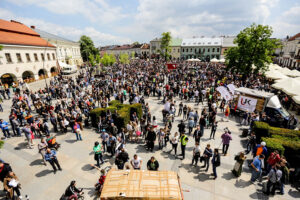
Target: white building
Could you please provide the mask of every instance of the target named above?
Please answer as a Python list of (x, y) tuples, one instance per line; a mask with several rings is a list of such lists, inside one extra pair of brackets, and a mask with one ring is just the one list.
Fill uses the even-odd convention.
[(275, 53), (278, 55), (279, 52), (279, 57), (278, 57), (275, 59), (278, 64), (284, 67), (295, 68), (300, 68), (300, 32), (292, 37), (286, 40), (282, 41), (282, 47), (279, 51), (278, 48)]
[(37, 29), (36, 28), (35, 26), (31, 26), (32, 29), (37, 32), (40, 36), (41, 37), (48, 41), (56, 47), (57, 60), (61, 62), (63, 62), (70, 65), (75, 65), (79, 66), (83, 63), (80, 51), (80, 44), (77, 42), (72, 41), (53, 34)]
[(57, 71), (56, 52), (56, 47), (40, 37), (40, 35), (23, 24), (19, 22), (13, 21), (6, 21), (0, 19), (0, 45), (4, 47), (0, 52), (0, 72), (1, 82), (4, 84), (10, 84), (19, 80), (32, 81), (55, 75)]

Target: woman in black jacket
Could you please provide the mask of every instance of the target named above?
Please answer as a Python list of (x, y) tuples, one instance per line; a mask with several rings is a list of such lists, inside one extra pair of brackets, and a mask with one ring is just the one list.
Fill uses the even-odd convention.
[(220, 164), (220, 156), (217, 148), (213, 150), (215, 151), (214, 152), (212, 160), (213, 172), (212, 174), (214, 177), (215, 180), (217, 178), (217, 174), (216, 169), (219, 165), (220, 167), (221, 162)]

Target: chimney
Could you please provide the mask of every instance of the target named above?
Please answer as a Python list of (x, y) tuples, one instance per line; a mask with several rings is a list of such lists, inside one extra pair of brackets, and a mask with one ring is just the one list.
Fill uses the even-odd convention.
[(23, 24), (19, 22), (14, 20), (11, 20), (11, 22), (16, 23)]
[(30, 26), (30, 28), (35, 29), (35, 26), (31, 25), (33, 26)]

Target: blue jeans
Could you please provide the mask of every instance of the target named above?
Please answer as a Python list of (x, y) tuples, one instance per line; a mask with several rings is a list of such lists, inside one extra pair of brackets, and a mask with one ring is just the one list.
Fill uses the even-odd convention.
[(82, 140), (81, 134), (75, 133), (76, 135), (77, 140)]
[(214, 164), (212, 168), (213, 168), (213, 172), (215, 179), (217, 177), (216, 166)]
[(255, 181), (261, 176), (261, 171), (258, 171), (257, 173), (257, 171), (253, 169), (252, 171), (251, 180), (252, 181), (254, 182)]
[(9, 129), (4, 129), (2, 130), (5, 137), (10, 137), (10, 134)]

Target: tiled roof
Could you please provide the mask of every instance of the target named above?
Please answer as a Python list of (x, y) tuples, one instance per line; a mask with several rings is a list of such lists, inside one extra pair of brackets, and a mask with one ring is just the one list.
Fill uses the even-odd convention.
[(150, 49), (150, 45), (146, 43), (144, 43), (141, 47), (141, 49)]
[(300, 38), (300, 33), (297, 34), (288, 39), (288, 41), (291, 41), (297, 39), (295, 38)]
[(52, 47), (56, 47), (51, 44), (45, 40), (40, 37), (39, 34), (34, 31), (25, 25), (21, 23), (13, 21), (9, 22), (10, 21), (0, 20), (0, 43), (3, 44), (23, 45), (30, 46), (42, 46), (47, 47), (45, 46)]

